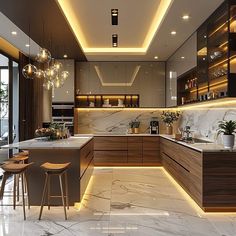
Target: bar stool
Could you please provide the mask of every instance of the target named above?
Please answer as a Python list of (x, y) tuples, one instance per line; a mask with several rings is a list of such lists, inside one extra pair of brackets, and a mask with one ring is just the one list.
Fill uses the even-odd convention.
[[(34, 163), (26, 164), (9, 163), (1, 166), (1, 168), (5, 171), (3, 176), (2, 185), (0, 191), (0, 197), (1, 201), (3, 199), (4, 191), (5, 186), (7, 178), (11, 176), (12, 175), (14, 176), (13, 195), (13, 209), (17, 208), (16, 207), (16, 189), (17, 175), (20, 175), (22, 180), (21, 183), (22, 187), (22, 198), (23, 206), (24, 220), (26, 220), (25, 209), (25, 202), (24, 185), (24, 181), (26, 184), (28, 190), (28, 185), (27, 178), (25, 174), (29, 166)], [(29, 194), (27, 191), (28, 205), (28, 209), (30, 206), (29, 198)], [(22, 176), (25, 176), (25, 182), (24, 180), (23, 182), (24, 177)]]
[[(42, 213), (44, 204), (45, 202), (46, 192), (46, 190), (48, 195), (47, 198), (48, 208), (50, 211), (50, 198), (53, 197), (61, 197), (63, 206), (64, 208), (65, 220), (67, 220), (66, 206), (67, 204), (67, 209), (69, 209), (68, 192), (67, 172), (70, 163), (57, 164), (53, 163), (45, 162), (47, 163), (42, 164), (41, 167), (45, 172), (46, 176), (44, 186), (41, 204), (40, 212), (39, 216), (39, 220), (41, 220)], [(61, 194), (61, 196), (51, 196), (50, 193), (50, 179), (52, 175), (57, 175), (59, 178)], [(64, 194), (64, 190), (62, 182), (62, 178), (63, 174), (65, 178), (65, 182), (66, 194)], [(65, 202), (65, 198), (66, 200), (66, 205)]]
[[(24, 151), (22, 152), (21, 152), (15, 155), (11, 158), (8, 159), (8, 161), (10, 161), (20, 164), (25, 164), (25, 163), (29, 158), (28, 154), (26, 153), (29, 153)], [(20, 177), (18, 174), (17, 179), (17, 201), (19, 201), (19, 185)], [(27, 184), (25, 184), (25, 192), (28, 192), (27, 188)], [(23, 175), (23, 178), (25, 182), (25, 175)]]

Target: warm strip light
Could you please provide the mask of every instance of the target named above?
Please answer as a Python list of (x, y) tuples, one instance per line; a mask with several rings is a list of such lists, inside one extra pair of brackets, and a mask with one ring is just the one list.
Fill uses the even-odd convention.
[(92, 55), (101, 54), (120, 54), (122, 53), (140, 55), (146, 54), (147, 51), (156, 33), (160, 27), (168, 11), (168, 10), (173, 2), (173, 0), (161, 0), (161, 1), (149, 29), (141, 47), (135, 48), (119, 48), (121, 47), (116, 48), (112, 47), (106, 48), (98, 48), (90, 47), (87, 42), (81, 26), (79, 22), (75, 11), (70, 1), (68, 0), (57, 0), (57, 2), (61, 10), (64, 14), (72, 30), (75, 35), (77, 40), (85, 54)]
[[(228, 61), (228, 59), (227, 59), (226, 59), (222, 61), (219, 62), (219, 63), (212, 65), (214, 66), (209, 67), (209, 69), (211, 69), (218, 66), (219, 65), (223, 63)], [(236, 57), (235, 55), (233, 56), (232, 56), (229, 58), (229, 60), (232, 60), (231, 63), (234, 61), (235, 61)], [(226, 64), (224, 65), (222, 66), (224, 66), (228, 65)]]
[(131, 78), (130, 82), (124, 83), (108, 83), (104, 82), (103, 77), (99, 68), (99, 66), (95, 65), (94, 67), (98, 77), (99, 77), (100, 83), (101, 81), (102, 86), (108, 87), (113, 86), (118, 87), (116, 86), (120, 87), (118, 86), (125, 87), (123, 86), (131, 87), (133, 84), (141, 67), (140, 65), (136, 66), (132, 75)]
[(91, 177), (85, 191), (83, 196), (81, 202), (75, 202), (74, 204), (74, 208), (78, 211), (80, 211), (82, 206), (85, 205), (82, 203), (86, 200), (84, 200), (86, 194), (88, 190), (88, 188), (89, 190), (92, 184), (93, 176), (91, 176)]
[(206, 56), (207, 54), (207, 47), (205, 47), (203, 48), (197, 52), (197, 55), (200, 56)]
[(217, 82), (209, 85), (209, 87), (213, 87), (219, 85), (227, 83), (228, 80), (222, 80), (224, 81)]

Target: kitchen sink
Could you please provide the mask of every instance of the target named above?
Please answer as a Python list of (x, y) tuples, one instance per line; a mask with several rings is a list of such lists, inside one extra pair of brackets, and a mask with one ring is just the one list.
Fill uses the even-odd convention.
[(190, 143), (200, 143), (198, 144), (205, 143), (213, 143), (213, 142), (201, 139), (195, 138), (190, 139), (192, 140), (182, 140), (183, 142)]

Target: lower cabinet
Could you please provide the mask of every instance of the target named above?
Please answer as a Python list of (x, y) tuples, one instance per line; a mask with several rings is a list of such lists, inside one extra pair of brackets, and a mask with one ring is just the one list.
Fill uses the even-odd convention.
[(162, 138), (161, 141), (161, 152), (162, 162), (164, 167), (175, 179), (191, 196), (201, 207), (202, 205), (203, 186), (202, 183), (202, 153), (191, 149), (182, 145), (173, 142)]
[(95, 137), (94, 142), (94, 161), (96, 166), (122, 166), (120, 165), (127, 166), (155, 166), (161, 164), (160, 153), (160, 137), (144, 137), (140, 136), (136, 137), (132, 136), (125, 136), (115, 137), (107, 136), (105, 137)]

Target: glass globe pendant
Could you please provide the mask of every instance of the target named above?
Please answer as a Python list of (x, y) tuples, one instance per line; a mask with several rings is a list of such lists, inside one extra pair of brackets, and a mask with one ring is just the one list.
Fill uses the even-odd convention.
[(65, 82), (66, 78), (67, 80), (69, 76), (69, 72), (67, 71), (62, 71), (61, 76), (61, 77)]
[(52, 80), (55, 78), (56, 74), (56, 72), (54, 68), (53, 67), (49, 67), (51, 68), (46, 69), (45, 74), (47, 79)]
[(28, 79), (32, 79), (36, 76), (37, 70), (36, 66), (33, 65), (29, 63), (30, 64), (25, 65), (23, 69), (22, 68), (22, 73), (24, 77)]
[(58, 71), (62, 69), (63, 66), (62, 63), (58, 62), (55, 62), (53, 66), (55, 69), (56, 70)]
[(35, 76), (36, 78), (43, 79), (45, 78), (45, 72), (43, 71), (44, 70), (38, 69)]
[(46, 80), (43, 84), (43, 87), (47, 90), (51, 90), (53, 87), (53, 83), (52, 82), (47, 80), (47, 82)]
[(36, 58), (36, 60), (40, 63), (46, 63), (50, 62), (51, 58), (51, 53), (45, 48), (41, 48)]

